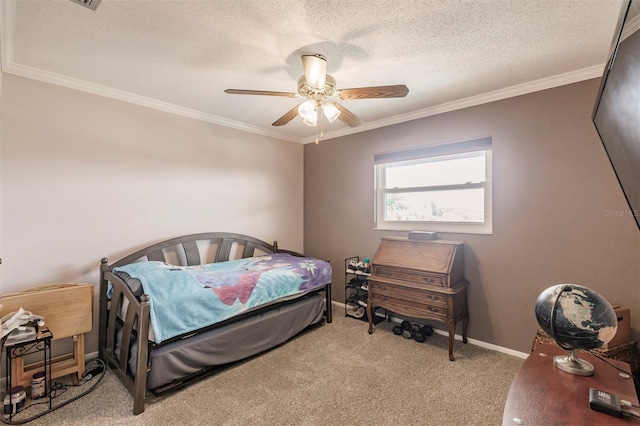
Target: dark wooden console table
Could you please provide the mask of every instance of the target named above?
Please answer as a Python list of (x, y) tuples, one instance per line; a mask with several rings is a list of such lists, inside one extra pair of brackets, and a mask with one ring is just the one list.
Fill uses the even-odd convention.
[(578, 357), (592, 364), (595, 369), (595, 374), (589, 377), (573, 375), (557, 369), (553, 364), (553, 357), (557, 355), (567, 355), (566, 351), (555, 345), (541, 344), (528, 357), (517, 372), (509, 390), (503, 415), (503, 426), (525, 425), (563, 425), (628, 425), (637, 424), (634, 420), (626, 418), (617, 418), (591, 409), (589, 405), (589, 388), (594, 388), (617, 395), (622, 399), (638, 405), (638, 399), (629, 365), (620, 361), (607, 359), (610, 363), (627, 373), (626, 375), (609, 364), (586, 352), (578, 351)]
[(367, 313), (369, 320), (369, 334), (373, 333), (372, 307), (380, 307), (392, 312), (409, 317), (439, 321), (447, 325), (449, 336), (449, 359), (454, 361), (453, 347), (456, 323), (462, 319), (462, 341), (467, 344), (466, 335), (469, 317), (467, 303), (467, 291), (468, 283), (464, 278), (464, 243), (456, 241), (434, 240), (425, 241), (394, 238), (382, 238), (381, 242), (372, 262), (372, 274), (368, 279), (368, 296)]

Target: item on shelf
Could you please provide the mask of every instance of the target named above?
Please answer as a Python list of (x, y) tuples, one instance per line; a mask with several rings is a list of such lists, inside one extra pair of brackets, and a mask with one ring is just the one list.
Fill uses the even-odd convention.
[(361, 306), (354, 306), (356, 305), (347, 307), (347, 315), (349, 315), (356, 318), (363, 318), (365, 314), (365, 309)]
[(357, 268), (357, 262), (355, 261), (350, 261), (346, 269), (346, 273), (355, 274), (356, 274)]
[(34, 374), (31, 383), (31, 399), (37, 399), (41, 397), (45, 396), (45, 373), (42, 371)]
[(410, 231), (408, 235), (408, 239), (411, 240), (436, 240), (439, 238), (437, 232), (419, 231)]
[(360, 275), (367, 276), (371, 275), (370, 271), (370, 267), (366, 266), (365, 266), (364, 262), (358, 262), (356, 266), (356, 275)]
[(345, 303), (348, 304), (357, 304), (358, 302), (358, 296), (356, 293), (352, 293), (346, 298)]
[(352, 287), (357, 288), (361, 287), (364, 284), (362, 283), (366, 284), (366, 278), (361, 276), (356, 276), (349, 281), (348, 285)]
[(345, 302), (346, 304), (350, 304), (362, 306), (362, 307), (366, 308), (367, 302), (367, 295), (365, 294), (351, 293), (347, 298)]
[(26, 398), (26, 393), (22, 386), (17, 386), (10, 389), (5, 396), (4, 401), (4, 411), (3, 411), (5, 415), (14, 415), (24, 406)]
[(26, 326), (19, 326), (12, 331), (7, 335), (6, 342), (7, 345), (10, 345), (31, 340), (35, 338), (36, 334), (35, 328)]

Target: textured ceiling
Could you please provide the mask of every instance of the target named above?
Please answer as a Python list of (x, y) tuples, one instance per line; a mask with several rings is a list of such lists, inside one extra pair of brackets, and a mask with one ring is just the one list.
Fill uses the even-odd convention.
[(318, 130), (304, 125), (298, 117), (284, 127), (271, 127), (271, 123), (302, 100), (289, 98), (224, 94), (226, 88), (296, 92), (298, 76), (302, 75), (301, 53), (321, 53), (328, 59), (328, 72), (336, 78), (338, 88), (400, 84), (406, 84), (411, 92), (404, 98), (340, 101), (365, 123), (352, 129), (339, 121), (324, 126), (326, 138), (338, 136), (602, 75), (624, 0), (365, 0), (334, 1), (264, 0), (103, 0), (95, 12), (68, 0), (2, 0), (2, 65), (4, 71), (287, 140), (305, 142), (313, 140)]

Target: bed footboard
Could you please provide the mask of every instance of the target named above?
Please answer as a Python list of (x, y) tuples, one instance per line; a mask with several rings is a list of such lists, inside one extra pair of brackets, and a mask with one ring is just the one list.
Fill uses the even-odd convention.
[[(149, 343), (147, 338), (150, 325), (150, 308), (148, 295), (143, 295), (139, 298), (134, 295), (124, 281), (110, 271), (107, 258), (101, 259), (100, 297), (99, 340), (99, 357), (107, 363), (132, 395), (134, 400), (133, 414), (139, 414), (144, 412), (149, 353)], [(129, 349), (133, 338), (137, 340), (135, 373), (129, 374), (128, 367), (130, 355)], [(112, 285), (112, 295), (110, 301), (106, 297), (109, 281)], [(118, 353), (116, 353), (117, 332), (122, 334)], [(118, 318), (118, 314), (122, 309), (126, 305), (126, 312), (122, 321)]]

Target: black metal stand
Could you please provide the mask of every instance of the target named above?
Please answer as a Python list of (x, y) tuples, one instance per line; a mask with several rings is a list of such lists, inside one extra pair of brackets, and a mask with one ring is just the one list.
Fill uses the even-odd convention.
[[(48, 329), (43, 327), (36, 334), (35, 338), (28, 340), (16, 342), (5, 343), (6, 356), (5, 369), (6, 374), (5, 395), (9, 394), (9, 404), (13, 405), (12, 396), (9, 392), (12, 384), (12, 361), (16, 359), (40, 352), (43, 352), (43, 370), (45, 374), (44, 380), (45, 396), (42, 398), (48, 398), (48, 410), (32, 417), (24, 419), (20, 419), (20, 423), (24, 423), (39, 417), (43, 414), (53, 410), (52, 406), (51, 383), (51, 346), (52, 334)], [(14, 413), (12, 409), (8, 414), (3, 410), (3, 414), (0, 418), (5, 423), (14, 423), (13, 420), (18, 411)], [(20, 411), (24, 410), (29, 405), (25, 399), (25, 404)]]
[[(360, 275), (346, 271), (351, 261), (358, 263), (360, 260), (359, 256), (354, 256), (345, 259), (345, 299), (344, 303), (345, 307), (345, 317), (351, 317), (365, 321), (369, 321), (365, 311), (362, 316), (356, 316), (354, 315), (360, 307), (364, 310), (368, 301), (368, 283), (366, 275)], [(376, 315), (378, 308), (374, 307), (372, 312), (374, 325), (388, 318), (388, 314), (386, 310), (383, 317)]]

